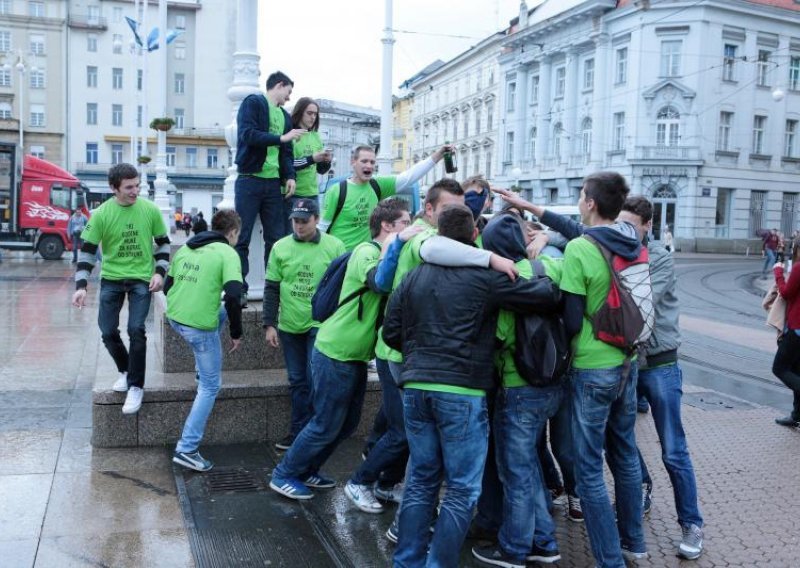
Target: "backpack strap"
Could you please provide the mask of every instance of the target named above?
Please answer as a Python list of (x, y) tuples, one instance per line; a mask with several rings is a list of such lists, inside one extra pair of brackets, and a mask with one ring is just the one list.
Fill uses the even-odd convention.
[(382, 194), (380, 186), (378, 182), (375, 178), (370, 178), (369, 183), (375, 193), (376, 196), (379, 202), (381, 201), (381, 194)]
[[(362, 286), (351, 293), (340, 301), (337, 306), (337, 310), (345, 304), (357, 298), (359, 303), (357, 311), (357, 317), (359, 321), (363, 319), (363, 303), (362, 298), (365, 293), (369, 291), (369, 286)], [(369, 241), (370, 244), (374, 246), (381, 252), (382, 247), (374, 241)], [(381, 308), (379, 314), (383, 311)]]
[(330, 233), (333, 226), (344, 206), (346, 200), (347, 194), (347, 189), (348, 183), (347, 179), (345, 179), (340, 181), (339, 186), (339, 193), (336, 208), (332, 219), (325, 233)]

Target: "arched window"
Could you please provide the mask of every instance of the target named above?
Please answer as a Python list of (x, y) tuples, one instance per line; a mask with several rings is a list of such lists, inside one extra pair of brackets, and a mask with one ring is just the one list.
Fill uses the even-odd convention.
[(658, 111), (656, 126), (656, 146), (678, 146), (680, 138), (680, 114), (673, 106), (667, 106)]
[(553, 129), (552, 152), (553, 157), (557, 158), (561, 158), (561, 142), (563, 131), (562, 124), (559, 122), (554, 125)]
[(469, 135), (469, 109), (465, 108), (462, 112), (463, 118), (463, 138), (467, 138)]
[(581, 155), (587, 156), (591, 153), (592, 135), (592, 119), (587, 117), (583, 120), (581, 128)]
[(530, 150), (529, 154), (531, 159), (535, 159), (536, 152), (536, 148), (537, 128), (532, 126), (529, 133), (529, 142)]

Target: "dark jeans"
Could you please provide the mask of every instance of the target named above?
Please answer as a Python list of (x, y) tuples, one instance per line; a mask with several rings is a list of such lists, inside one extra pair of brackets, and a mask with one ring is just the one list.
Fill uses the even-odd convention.
[(276, 467), (273, 473), (274, 477), (303, 479), (308, 475), (317, 473), (339, 444), (356, 430), (361, 416), (367, 378), (367, 364), (363, 362), (344, 362), (332, 359), (321, 353), (315, 348), (312, 353), (313, 401), (313, 416), (296, 438), (282, 460)]
[[(503, 490), (498, 473), (495, 446), (495, 437), (490, 435), (488, 442), (485, 465), (481, 483), (481, 491), (477, 505), (477, 512), (474, 521), (475, 525), (485, 530), (494, 532), (498, 531), (502, 522), (503, 504)], [(486, 400), (489, 424), (493, 424), (495, 419), (494, 415), (497, 390), (492, 390), (486, 392)]]
[(76, 232), (71, 235), (72, 239), (72, 261), (77, 263), (78, 255), (79, 251), (83, 243), (82, 239), (80, 238), (81, 232)]
[(371, 449), (366, 460), (362, 462), (351, 478), (352, 482), (358, 484), (371, 484), (379, 480), (382, 472), (387, 471), (397, 472), (392, 477), (402, 477), (408, 456), (408, 446), (404, 424), (402, 392), (396, 383), (390, 368), (390, 362), (382, 359), (376, 359), (377, 368), (382, 390), (382, 409), (387, 422), (387, 429)]
[(794, 396), (792, 417), (796, 420), (800, 421), (800, 338), (794, 330), (790, 330), (782, 336), (773, 363), (772, 372), (789, 388), (793, 391)]
[(291, 401), (291, 418), (290, 435), (295, 438), (310, 419), (312, 414), (311, 395), (312, 390), (311, 357), (317, 331), (317, 328), (313, 327), (306, 332), (299, 334), (290, 333), (278, 330), (279, 337), (281, 342), (287, 371)]
[[(150, 307), (151, 295), (148, 289), (149, 283), (138, 280), (113, 281), (102, 279), (101, 283), (98, 320), (103, 342), (114, 361), (119, 372), (127, 372), (128, 386), (143, 388), (145, 379), (146, 355), (146, 345), (145, 322)], [(129, 338), (130, 350), (126, 349), (119, 332), (119, 315), (127, 295), (128, 301), (128, 319), (127, 330)]]
[[(271, 249), (275, 242), (287, 234), (284, 216), (283, 201), (279, 179), (267, 179), (250, 176), (240, 175), (237, 179), (235, 185), (235, 209), (241, 218), (241, 230), (238, 241), (235, 247), (240, 257), (245, 290), (248, 286), (246, 279), (249, 272), (249, 246), (256, 217), (260, 218), (263, 230), (264, 248), (264, 266), (266, 266)], [(258, 279), (265, 275), (256, 275)]]
[(549, 432), (551, 449), (561, 472), (566, 493), (573, 496), (577, 496), (574, 469), (575, 458), (572, 431), (572, 408), (569, 383), (565, 382), (563, 386), (563, 394), (562, 401), (557, 412), (549, 421)]

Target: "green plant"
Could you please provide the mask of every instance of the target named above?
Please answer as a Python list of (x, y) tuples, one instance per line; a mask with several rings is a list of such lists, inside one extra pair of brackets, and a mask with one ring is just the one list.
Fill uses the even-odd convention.
[(161, 117), (152, 119), (149, 126), (152, 129), (162, 131), (169, 131), (175, 124), (175, 120), (170, 117)]
[(137, 158), (137, 162), (140, 164), (146, 164), (150, 162), (151, 162), (151, 157), (146, 155), (142, 155)]

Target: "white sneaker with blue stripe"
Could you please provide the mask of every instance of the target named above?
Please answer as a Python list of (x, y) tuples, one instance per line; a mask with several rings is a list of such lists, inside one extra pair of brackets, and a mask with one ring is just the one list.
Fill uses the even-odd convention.
[(181, 452), (175, 451), (173, 455), (173, 462), (184, 467), (200, 472), (206, 472), (213, 468), (213, 462), (202, 457), (199, 451), (191, 452)]

